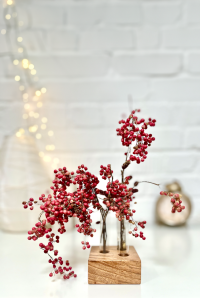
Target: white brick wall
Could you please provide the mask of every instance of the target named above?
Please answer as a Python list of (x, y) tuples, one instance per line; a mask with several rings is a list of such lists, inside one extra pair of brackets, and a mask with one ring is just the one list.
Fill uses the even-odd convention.
[[(55, 132), (56, 154), (60, 159), (62, 164), (73, 170), (81, 163), (87, 164), (90, 170), (98, 175), (99, 165), (111, 163), (118, 178), (123, 157), (120, 141), (115, 131), (122, 114), (128, 115), (130, 107), (127, 98), (132, 97), (132, 108), (141, 108), (144, 117), (153, 117), (157, 119), (157, 127), (153, 130), (156, 140), (149, 151), (148, 159), (141, 165), (133, 165), (129, 172), (133, 174), (135, 179), (149, 180), (165, 184), (175, 179), (180, 181), (186, 193), (190, 195), (196, 207), (195, 216), (200, 213), (200, 93), (200, 0), (149, 1), (145, 0), (79, 0), (40, 0), (28, 1), (16, 1), (19, 19), (24, 22), (20, 34), (28, 51), (30, 59), (34, 64), (41, 82), (48, 90), (44, 97), (44, 106), (40, 114), (48, 116), (48, 123)], [(0, 144), (5, 136), (21, 126), (23, 122), (21, 115), (23, 111), (18, 85), (13, 79), (19, 70), (13, 66), (8, 57), (1, 55), (8, 51), (5, 35), (0, 35)], [(154, 215), (148, 212), (150, 204), (154, 202), (160, 190), (151, 185), (142, 185), (140, 197), (144, 215), (152, 222)], [(0, 17), (0, 30), (5, 27), (1, 12)], [(16, 51), (15, 38), (13, 32), (11, 43)]]

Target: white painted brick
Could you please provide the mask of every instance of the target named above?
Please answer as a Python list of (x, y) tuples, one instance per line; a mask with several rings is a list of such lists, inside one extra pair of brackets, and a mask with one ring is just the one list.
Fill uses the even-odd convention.
[(40, 113), (41, 117), (47, 117), (48, 119), (48, 129), (53, 129), (54, 131), (54, 128), (59, 129), (63, 129), (63, 127), (71, 127), (70, 121), (71, 119), (71, 110), (68, 104), (59, 104), (55, 102), (51, 103), (53, 102), (50, 103), (48, 99), (48, 95), (47, 93), (46, 100), (44, 100), (44, 108), (41, 109)]
[(143, 54), (136, 55), (126, 54), (122, 54), (114, 57), (113, 65), (114, 69), (121, 74), (126, 75), (140, 74), (155, 75), (165, 75), (174, 74), (180, 71), (181, 67), (182, 59), (181, 55), (175, 54)]
[(5, 75), (4, 64), (4, 58), (2, 57), (0, 57), (0, 77), (4, 76)]
[(175, 149), (182, 148), (183, 146), (183, 130), (180, 128), (175, 128), (177, 127), (171, 128), (173, 127), (167, 128), (162, 128), (156, 127), (150, 130), (156, 140), (152, 143), (152, 147), (151, 145), (152, 150), (159, 149), (167, 150), (168, 149)]
[(196, 74), (200, 73), (200, 53), (193, 53), (189, 55), (187, 63), (187, 70), (192, 73), (196, 73)]
[(199, 158), (200, 157), (191, 152), (186, 153), (184, 152), (178, 152), (176, 153), (164, 153), (163, 156), (163, 169), (165, 172), (174, 173), (183, 173), (192, 172)]
[(180, 178), (181, 184), (183, 187), (184, 191), (188, 196), (192, 198), (192, 197), (196, 195), (200, 195), (200, 190), (199, 186), (200, 184), (200, 180), (199, 176), (197, 176), (192, 174), (188, 174), (181, 177)]
[(199, 48), (200, 46), (200, 38), (199, 40), (200, 32), (200, 28), (182, 27), (180, 28), (171, 28), (163, 30), (163, 46), (167, 48), (187, 48)]
[(31, 60), (36, 67), (37, 72), (39, 76), (54, 77), (79, 77), (98, 76), (102, 76), (106, 74), (108, 70), (109, 62), (109, 57), (105, 55), (99, 54), (94, 55), (84, 54), (74, 54), (67, 55), (57, 55), (51, 56), (47, 55), (38, 57), (34, 56), (31, 57)]
[(153, 27), (140, 27), (142, 28), (138, 28), (136, 32), (137, 32), (137, 48), (140, 49), (153, 49), (158, 47), (159, 45), (160, 40), (159, 35), (159, 31), (157, 28)]
[(145, 23), (150, 23), (158, 25), (171, 24), (179, 20), (181, 13), (181, 6), (176, 4), (156, 3), (149, 4), (145, 5), (143, 10), (144, 14), (144, 19)]
[(91, 104), (86, 103), (82, 104), (65, 103), (65, 104), (52, 103), (44, 102), (44, 109), (40, 111), (41, 117), (48, 117), (48, 126), (51, 125), (51, 129), (57, 128), (62, 129), (65, 127), (68, 129), (78, 128), (82, 128), (86, 127), (87, 128), (102, 127), (106, 125), (103, 122), (101, 108), (101, 104)]
[(6, 40), (6, 39), (5, 35), (2, 35), (1, 32), (2, 28), (5, 29), (3, 27), (1, 28), (0, 26), (0, 54), (3, 53), (10, 51), (9, 50)]
[(122, 25), (129, 24), (137, 24), (141, 22), (142, 20), (142, 16), (141, 5), (139, 2), (138, 4), (132, 3), (113, 3), (113, 5), (108, 5), (105, 11), (105, 22), (113, 24), (118, 24)]
[(72, 29), (56, 29), (48, 32), (48, 38), (49, 44), (51, 49), (56, 50), (73, 50), (77, 48), (78, 44), (78, 36), (77, 31), (76, 31)]
[(174, 115), (173, 116), (172, 122), (175, 123), (184, 129), (184, 127), (200, 125), (200, 119), (199, 115), (200, 107), (200, 103), (198, 102), (194, 102), (190, 103), (186, 102), (184, 102), (180, 105), (179, 103), (174, 104), (173, 111)]
[[(19, 29), (21, 30), (28, 29), (26, 28), (30, 29), (32, 25), (32, 17), (30, 11), (30, 6), (24, 5), (21, 3), (19, 4), (17, 4), (16, 7), (17, 17)], [(13, 28), (15, 25), (15, 18), (13, 18), (12, 17), (11, 22), (13, 22)]]
[(187, 101), (199, 101), (200, 97), (200, 88), (199, 79), (185, 78), (182, 78), (178, 79), (165, 79), (155, 80), (153, 83), (153, 90), (154, 90), (152, 94), (151, 99), (155, 100), (164, 101), (162, 100), (169, 101), (176, 101), (180, 102)]
[(91, 80), (87, 79), (89, 80), (75, 81), (71, 82), (67, 81), (53, 81), (55, 80), (45, 81), (43, 79), (43, 83), (47, 88), (48, 92), (47, 93), (48, 98), (58, 101), (83, 102), (102, 102), (104, 103), (108, 101), (115, 102), (128, 102), (128, 95), (132, 94), (131, 95), (139, 100), (141, 100), (145, 98), (151, 90), (149, 81), (145, 79), (141, 80), (138, 79), (134, 80), (127, 80), (119, 79), (95, 80)]
[(63, 7), (48, 6), (38, 5), (32, 5), (28, 7), (29, 9), (29, 13), (31, 16), (30, 22), (33, 27), (38, 27), (36, 28), (45, 27), (52, 27), (56, 26), (63, 25), (65, 20), (65, 9), (63, 9)]
[(187, 19), (189, 23), (199, 23), (200, 21), (199, 14), (200, 16), (200, 2), (198, 1), (192, 1), (192, 0), (188, 2), (186, 8), (187, 15)]
[(0, 100), (3, 101), (10, 101), (19, 100), (20, 96), (19, 89), (19, 84), (14, 81), (15, 80), (11, 80), (9, 81), (0, 81)]
[(134, 33), (132, 30), (128, 30), (115, 28), (103, 28), (101, 29), (83, 32), (81, 36), (80, 43), (80, 49), (83, 49), (108, 50), (126, 49), (130, 49), (134, 47), (135, 47), (136, 42), (136, 38)]
[(59, 150), (63, 150), (66, 152), (85, 152), (92, 152), (104, 150), (108, 150), (110, 148), (109, 144), (110, 138), (109, 132), (105, 129), (97, 128), (93, 128), (95, 129), (89, 128), (91, 129), (66, 129), (62, 131), (57, 131), (56, 138), (56, 149)]
[(184, 144), (186, 149), (187, 148), (196, 148), (194, 149), (198, 148), (199, 150), (200, 146), (200, 129), (199, 127), (196, 127), (192, 128), (188, 128), (186, 131), (185, 140)]
[(97, 127), (101, 127), (105, 126), (103, 122), (102, 115), (102, 105), (98, 104), (91, 104), (85, 103), (83, 104), (73, 104), (71, 105), (70, 114), (70, 123), (72, 127), (80, 127), (78, 128), (84, 127), (88, 127), (92, 128)]
[(84, 28), (91, 27), (98, 24), (102, 21), (104, 10), (104, 6), (102, 5), (97, 5), (90, 3), (85, 3), (74, 3), (74, 5), (69, 6), (68, 5), (66, 9), (67, 13), (67, 24), (73, 25), (76, 26), (81, 26), (81, 28)]
[(23, 109), (21, 104), (16, 102), (15, 103), (11, 102), (9, 104), (4, 102), (4, 104), (2, 105), (0, 105), (0, 130), (2, 131), (6, 134), (15, 133), (15, 132), (18, 128), (22, 127), (23, 121), (22, 117)]
[[(3, 5), (1, 5), (0, 8), (0, 17), (1, 15), (0, 20), (0, 25), (3, 25), (4, 26), (5, 22), (4, 23), (3, 10)], [(3, 27), (3, 28), (4, 28), (4, 27)]]

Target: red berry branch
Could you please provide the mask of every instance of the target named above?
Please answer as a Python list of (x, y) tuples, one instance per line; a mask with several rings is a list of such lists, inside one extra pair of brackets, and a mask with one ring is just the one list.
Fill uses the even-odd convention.
[(174, 213), (177, 212), (175, 211), (180, 212), (185, 209), (185, 208), (186, 207), (181, 205), (182, 201), (181, 199), (182, 195), (180, 194), (173, 194), (175, 193), (161, 191), (160, 194), (162, 195), (169, 196), (171, 198), (171, 202), (173, 206), (172, 207), (172, 211), (170, 212)]
[[(119, 121), (121, 127), (117, 129), (117, 135), (121, 136), (122, 145), (128, 147), (128, 151), (125, 154), (126, 158), (122, 166), (121, 174), (122, 178), (121, 181), (113, 179), (113, 172), (109, 163), (107, 166), (100, 165), (100, 175), (102, 179), (107, 180), (106, 190), (102, 190), (96, 187), (100, 183), (97, 177), (89, 172), (87, 167), (83, 165), (78, 166), (76, 173), (70, 172), (64, 167), (54, 171), (55, 176), (51, 187), (52, 193), (47, 196), (43, 193), (39, 198), (40, 202), (34, 201), (31, 197), (28, 202), (22, 202), (26, 210), (30, 205), (30, 210), (33, 210), (33, 204), (40, 204), (41, 212), (37, 223), (28, 233), (28, 240), (36, 241), (40, 238), (45, 236), (48, 242), (47, 244), (40, 243), (39, 246), (42, 251), (50, 257), (49, 261), (52, 265), (53, 269), (49, 276), (51, 277), (55, 274), (61, 274), (65, 280), (77, 276), (69, 265), (69, 261), (63, 261), (61, 257), (57, 257), (59, 251), (54, 248), (55, 244), (59, 243), (59, 236), (52, 233), (52, 229), (47, 227), (47, 223), (53, 226), (57, 222), (59, 226), (58, 233), (62, 234), (66, 232), (65, 225), (71, 217), (77, 217), (80, 224), (76, 224), (77, 232), (92, 237), (96, 231), (92, 224), (91, 214), (95, 209), (100, 211), (105, 221), (109, 211), (115, 212), (117, 218), (120, 222), (126, 220), (133, 225), (133, 229), (128, 232), (136, 238), (139, 237), (145, 240), (145, 238), (142, 231), (138, 232), (139, 228), (145, 229), (146, 221), (137, 222), (132, 218), (136, 210), (131, 209), (131, 203), (135, 198), (134, 194), (138, 192), (137, 186), (141, 183), (146, 181), (136, 182), (129, 186), (132, 176), (128, 176), (124, 177), (125, 170), (134, 160), (138, 164), (146, 159), (148, 153), (147, 149), (155, 139), (152, 135), (145, 132), (149, 126), (155, 126), (156, 120), (150, 118), (146, 121), (135, 116), (135, 112), (139, 112), (141, 110), (134, 110), (126, 120)], [(181, 205), (180, 195), (171, 193), (161, 192), (161, 194), (169, 196), (173, 205), (172, 212), (181, 212), (185, 207)], [(77, 190), (73, 192), (69, 192), (68, 187), (72, 184), (76, 185)], [(82, 249), (90, 248), (89, 242), (82, 241)], [(53, 252), (55, 258), (50, 255), (49, 252)], [(159, 185), (151, 182), (147, 182), (152, 184)], [(44, 215), (45, 219), (40, 218)]]

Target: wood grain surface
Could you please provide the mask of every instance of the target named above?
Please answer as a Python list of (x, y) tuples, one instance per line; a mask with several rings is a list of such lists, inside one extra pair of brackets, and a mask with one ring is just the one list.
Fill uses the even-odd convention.
[(141, 284), (141, 261), (134, 247), (132, 246), (129, 247), (129, 256), (119, 256), (119, 252), (115, 246), (109, 246), (108, 249), (109, 253), (104, 254), (99, 252), (99, 246), (92, 246), (88, 262), (88, 284)]

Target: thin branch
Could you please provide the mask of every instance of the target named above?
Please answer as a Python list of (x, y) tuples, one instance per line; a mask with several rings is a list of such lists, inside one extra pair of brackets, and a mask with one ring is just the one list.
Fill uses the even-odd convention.
[(144, 181), (140, 181), (137, 183), (144, 183), (142, 182), (153, 184), (160, 187), (160, 184), (152, 183), (154, 182)]

